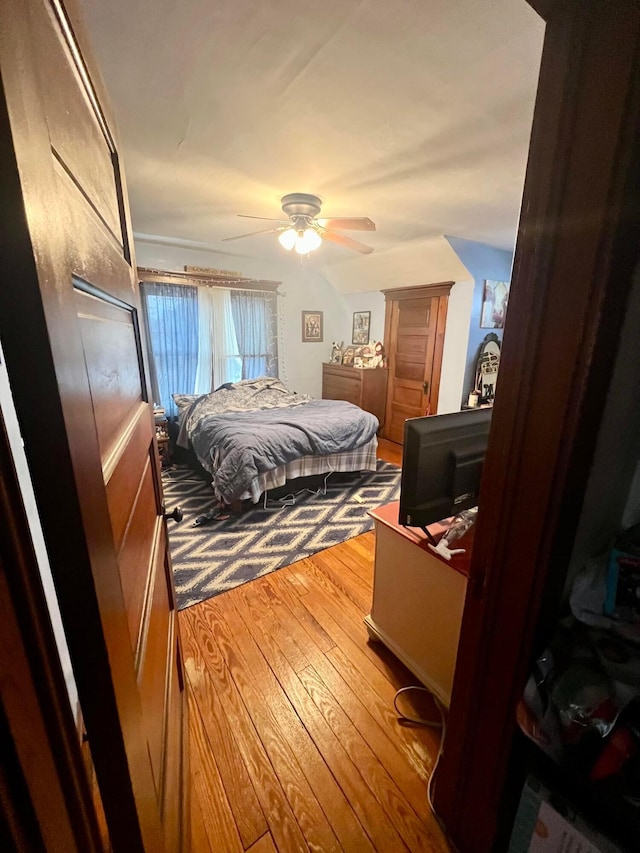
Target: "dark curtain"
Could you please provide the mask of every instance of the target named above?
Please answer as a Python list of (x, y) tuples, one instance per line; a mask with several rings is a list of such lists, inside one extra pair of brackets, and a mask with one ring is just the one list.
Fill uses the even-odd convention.
[(271, 292), (234, 290), (231, 294), (233, 316), (238, 346), (242, 359), (242, 379), (251, 379), (261, 376), (278, 376), (277, 325), (277, 295)]
[(151, 359), (151, 378), (154, 401), (165, 409), (168, 417), (176, 417), (177, 410), (171, 394), (194, 394), (198, 353), (198, 313), (197, 288), (192, 286), (149, 283), (141, 283), (141, 294)]

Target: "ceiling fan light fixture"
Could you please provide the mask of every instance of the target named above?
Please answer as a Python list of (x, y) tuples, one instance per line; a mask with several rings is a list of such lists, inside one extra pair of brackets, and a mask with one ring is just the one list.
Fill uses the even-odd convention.
[(302, 255), (308, 254), (318, 249), (324, 240), (328, 240), (343, 247), (365, 254), (373, 253), (373, 248), (339, 232), (344, 230), (367, 231), (376, 231), (375, 223), (367, 217), (339, 217), (318, 219), (323, 200), (318, 196), (306, 193), (291, 193), (281, 198), (282, 210), (287, 219), (273, 219), (269, 217), (240, 215), (245, 218), (252, 218), (277, 223), (272, 227), (249, 233), (223, 238), (223, 240), (236, 240), (261, 234), (276, 233), (279, 241), (285, 250)]
[(289, 228), (281, 233), (278, 237), (279, 242), (286, 250), (291, 251), (296, 243), (298, 239), (298, 235), (297, 231), (293, 228)]
[(299, 254), (306, 254), (317, 249), (322, 244), (322, 239), (316, 230), (311, 228), (306, 228), (305, 230), (297, 235), (297, 240), (295, 244), (295, 251)]

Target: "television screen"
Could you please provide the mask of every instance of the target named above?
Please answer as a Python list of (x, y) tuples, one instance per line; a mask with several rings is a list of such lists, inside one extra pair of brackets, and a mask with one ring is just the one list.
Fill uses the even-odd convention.
[(480, 408), (442, 415), (409, 419), (405, 423), (399, 518), (400, 525), (422, 528), (478, 505), (481, 472), (488, 438), (492, 408)]

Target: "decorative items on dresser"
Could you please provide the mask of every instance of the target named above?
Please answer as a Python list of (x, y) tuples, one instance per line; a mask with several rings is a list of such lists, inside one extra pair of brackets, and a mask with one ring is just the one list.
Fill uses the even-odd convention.
[(171, 463), (169, 443), (168, 422), (166, 419), (161, 420), (155, 419), (155, 428), (156, 440), (158, 447), (158, 451), (162, 468), (168, 467)]
[(388, 370), (383, 367), (369, 369), (357, 368), (343, 364), (323, 363), (322, 399), (344, 400), (350, 402), (371, 413), (379, 420), (381, 429), (384, 424)]
[(158, 448), (158, 452), (162, 468), (168, 467), (171, 463), (169, 441), (169, 426), (165, 409), (160, 406), (154, 406), (153, 412), (154, 416), (156, 441)]

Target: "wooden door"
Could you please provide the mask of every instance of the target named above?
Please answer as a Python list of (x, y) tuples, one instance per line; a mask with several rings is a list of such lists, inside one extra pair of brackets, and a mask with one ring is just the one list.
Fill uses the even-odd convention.
[(184, 841), (185, 710), (179, 638), (153, 419), (147, 389), (126, 190), (108, 107), (84, 49), (60, 0), (6, 0), (0, 7), (2, 95), (0, 99), (3, 229), (0, 331), (76, 678), (80, 702), (113, 848), (117, 851), (177, 851)]
[(420, 287), (384, 291), (386, 300), (385, 339), (388, 354), (389, 370), (384, 437), (399, 444), (404, 444), (404, 423), (406, 419), (437, 413), (437, 408), (448, 299), (448, 295), (453, 282), (448, 282)]

